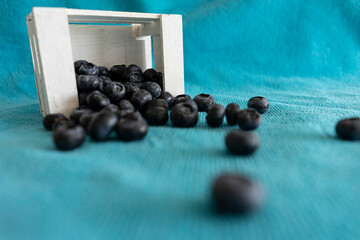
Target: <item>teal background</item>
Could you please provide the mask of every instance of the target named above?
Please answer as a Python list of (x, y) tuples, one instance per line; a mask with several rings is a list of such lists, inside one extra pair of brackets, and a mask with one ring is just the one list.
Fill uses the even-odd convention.
[[(337, 121), (343, 117), (359, 116), (360, 22), (360, 2), (353, 0), (275, 0), (207, 1), (201, 0), (183, 1), (114, 1), (77, 0), (71, 1), (16, 1), (4, 0), (0, 8), (0, 84), (0, 239), (360, 239), (360, 233), (360, 146), (358, 142), (344, 142), (336, 138), (334, 128)], [(270, 100), (270, 109), (263, 117), (263, 123), (257, 131), (261, 139), (261, 146), (253, 156), (241, 157), (228, 155), (223, 142), (224, 136), (231, 128), (226, 123), (215, 129), (207, 127), (203, 112), (197, 126), (192, 129), (175, 129), (169, 124), (163, 127), (151, 127), (144, 141), (129, 143), (118, 142), (114, 135), (109, 142), (95, 143), (89, 140), (80, 148), (70, 152), (57, 152), (52, 142), (51, 134), (42, 128), (25, 21), (33, 6), (41, 6), (183, 14), (185, 74), (186, 92), (193, 97), (200, 92), (212, 93), (222, 105), (237, 101), (245, 109), (248, 98), (261, 94)], [(218, 216), (211, 209), (209, 191), (213, 178), (224, 171), (240, 172), (258, 181), (267, 192), (267, 201), (262, 210), (251, 216)]]

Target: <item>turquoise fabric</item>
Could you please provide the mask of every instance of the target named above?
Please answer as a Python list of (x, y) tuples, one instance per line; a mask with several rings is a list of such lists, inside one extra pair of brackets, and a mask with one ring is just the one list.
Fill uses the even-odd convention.
[[(222, 239), (359, 239), (360, 235), (360, 146), (358, 142), (344, 142), (335, 137), (334, 127), (338, 119), (360, 115), (359, 93), (360, 45), (360, 2), (353, 0), (277, 0), (207, 1), (203, 0), (103, 1), (85, 0), (63, 1), (4, 1), (0, 8), (0, 62), (1, 99), (0, 116), (0, 239)], [(183, 14), (186, 92), (193, 96), (201, 92), (212, 93), (221, 105), (236, 101), (244, 109), (248, 98), (258, 95), (266, 96), (270, 101), (270, 109), (263, 117), (263, 123), (257, 132), (261, 139), (261, 146), (253, 156), (238, 157), (228, 154), (223, 143), (224, 136), (231, 128), (225, 122), (221, 128), (207, 128), (204, 114), (200, 114), (200, 123), (194, 129), (175, 129), (169, 124), (163, 127), (150, 127), (148, 135), (143, 141), (130, 143), (118, 142), (114, 135), (109, 142), (95, 143), (89, 140), (80, 148), (70, 152), (57, 152), (52, 142), (51, 134), (42, 128), (25, 22), (25, 18), (34, 5), (76, 8)], [(239, 172), (257, 180), (267, 192), (267, 201), (262, 210), (251, 216), (218, 216), (212, 211), (209, 194), (211, 183), (216, 176), (224, 171)]]

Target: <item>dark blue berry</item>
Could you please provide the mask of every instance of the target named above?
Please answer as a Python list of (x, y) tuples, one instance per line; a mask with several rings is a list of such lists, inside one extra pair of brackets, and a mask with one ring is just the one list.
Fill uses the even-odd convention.
[(87, 97), (88, 93), (86, 92), (79, 92), (78, 94), (79, 106), (82, 107), (86, 107), (87, 105)]
[(55, 113), (57, 114), (49, 114), (44, 117), (42, 122), (45, 129), (48, 130), (52, 130), (53, 126), (53, 124), (59, 121), (63, 120), (67, 120), (67, 119), (64, 115), (60, 113)]
[(91, 75), (79, 75), (77, 78), (77, 86), (79, 91), (83, 91), (86, 92), (94, 90), (97, 90), (100, 86), (101, 81), (97, 76)]
[(111, 101), (116, 102), (117, 102), (124, 98), (125, 94), (125, 88), (121, 83), (117, 82), (111, 82), (107, 84), (106, 84), (103, 90), (103, 92)]
[(109, 77), (110, 75), (108, 68), (107, 68), (103, 66), (100, 66), (98, 67), (99, 71), (99, 76), (104, 76)]
[(145, 119), (146, 119), (148, 124), (151, 125), (157, 126), (164, 125), (167, 123), (168, 119), (168, 111), (166, 108), (160, 107), (149, 107), (151, 108), (147, 108), (144, 114)]
[(148, 102), (152, 100), (152, 96), (150, 92), (144, 89), (140, 89), (140, 90), (134, 93), (131, 99), (131, 103), (135, 106), (137, 110), (142, 111), (147, 103)]
[(78, 123), (80, 118), (83, 114), (88, 114), (93, 112), (90, 108), (84, 107), (81, 107), (74, 109), (72, 113), (70, 115), (70, 119), (74, 121), (76, 123)]
[(161, 88), (162, 90), (163, 88), (162, 74), (158, 72), (151, 68), (149, 69), (148, 69), (144, 72), (143, 73), (143, 78), (145, 82), (154, 82), (158, 84)]
[(178, 97), (180, 98), (176, 98), (173, 103), (173, 106), (175, 106), (182, 103), (186, 103), (185, 102), (192, 106), (192, 107), (198, 111), (198, 107), (197, 104), (193, 100), (186, 97)]
[(189, 95), (185, 94), (179, 94), (181, 95), (177, 95), (173, 100), (173, 106), (175, 106), (176, 105), (178, 100), (180, 99), (187, 98), (188, 100), (192, 100), (192, 99)]
[(228, 104), (225, 111), (226, 111), (226, 117), (228, 125), (232, 126), (237, 124), (237, 115), (241, 110), (240, 106), (238, 104), (234, 103), (229, 103), (231, 104)]
[(240, 128), (244, 130), (253, 130), (259, 127), (261, 123), (261, 116), (256, 110), (252, 109), (246, 109), (239, 111), (237, 115), (237, 123)]
[(225, 114), (225, 109), (223, 105), (219, 104), (213, 104), (209, 106), (206, 119), (209, 126), (214, 127), (220, 127), (223, 122), (223, 121)]
[(103, 141), (107, 139), (115, 127), (117, 123), (118, 119), (116, 114), (112, 112), (109, 112), (103, 111), (93, 116), (89, 124), (87, 129), (90, 136), (94, 141)]
[(83, 126), (86, 131), (87, 129), (87, 128), (91, 120), (94, 115), (99, 114), (97, 113), (86, 113), (82, 115), (79, 120), (79, 124)]
[(174, 99), (172, 95), (173, 94), (168, 93), (170, 92), (164, 91), (163, 90), (161, 97), (163, 99), (167, 102), (169, 110), (172, 107)]
[(260, 141), (258, 137), (255, 133), (238, 130), (232, 130), (226, 135), (225, 139), (225, 143), (228, 149), (232, 154), (239, 155), (248, 155), (254, 152), (258, 147), (260, 143)]
[(160, 96), (162, 92), (161, 88), (158, 83), (152, 82), (145, 82), (141, 85), (141, 89), (144, 89), (150, 92), (153, 98), (157, 98), (160, 97)]
[(268, 110), (269, 106), (269, 102), (266, 98), (259, 96), (255, 97), (254, 97), (250, 99), (249, 100), (247, 106), (248, 108), (252, 108), (256, 110), (261, 114), (265, 113)]
[(79, 75), (96, 75), (96, 77), (99, 73), (99, 70), (97, 66), (96, 65), (91, 63), (89, 63), (82, 65), (79, 69)]
[(360, 140), (360, 118), (350, 118), (346, 119), (343, 119), (337, 122), (335, 129), (337, 134), (339, 138), (346, 140), (354, 141), (356, 140)]
[(119, 109), (120, 108), (116, 105), (114, 104), (110, 104), (108, 105), (101, 110), (102, 111), (108, 112), (112, 112), (114, 113), (118, 111)]
[(91, 109), (98, 110), (99, 110), (105, 107), (111, 103), (109, 99), (105, 95), (98, 91), (93, 91), (88, 95), (87, 100), (88, 105)]
[(127, 67), (123, 64), (124, 65), (115, 65), (110, 68), (110, 77), (112, 80), (113, 81), (120, 82), (124, 81), (122, 79), (123, 74)]
[(53, 139), (55, 144), (58, 149), (63, 150), (70, 150), (74, 149), (78, 147), (84, 142), (86, 135), (86, 133), (84, 129), (81, 125), (72, 125), (62, 124), (54, 129), (53, 135)]
[(150, 108), (161, 107), (166, 109), (167, 112), (168, 110), (168, 106), (167, 102), (163, 99), (154, 99), (150, 101), (149, 101), (146, 106), (146, 109)]
[(196, 96), (195, 96), (193, 100), (195, 101), (198, 106), (198, 110), (201, 112), (205, 111), (206, 112), (209, 106), (216, 103), (215, 99), (212, 95), (202, 93)]
[(142, 83), (136, 83), (126, 82), (124, 85), (124, 86), (126, 90), (125, 98), (130, 99), (131, 99), (132, 95), (139, 90), (140, 90), (141, 84)]
[(139, 140), (145, 137), (146, 133), (147, 135), (148, 127), (146, 121), (137, 113), (129, 113), (119, 119), (118, 123), (116, 127), (116, 130), (118, 138), (123, 141), (132, 141)]
[(133, 110), (129, 109), (123, 109), (125, 110), (120, 110), (116, 113), (118, 117), (118, 119), (120, 119), (124, 117), (126, 115), (130, 113), (134, 113), (138, 115), (139, 118), (142, 118), (142, 115), (138, 112), (134, 112)]
[(217, 211), (221, 213), (232, 214), (244, 214), (249, 213), (258, 209), (262, 206), (265, 198), (265, 195), (263, 190), (258, 184), (244, 176), (237, 174), (224, 173), (215, 179), (212, 190), (212, 194), (215, 206)]
[(142, 72), (141, 68), (136, 65), (132, 64), (125, 69), (122, 76), (122, 80), (125, 82), (132, 82), (136, 83), (144, 81), (143, 80), (142, 76)]
[(78, 60), (74, 62), (75, 73), (78, 74), (79, 74), (79, 68), (84, 65), (89, 64), (87, 63), (90, 63), (85, 60)]
[(110, 78), (105, 76), (100, 76), (98, 77), (100, 81), (100, 85), (98, 89), (99, 91), (103, 93), (104, 91), (104, 89), (107, 84), (112, 82)]
[(130, 110), (132, 112), (136, 111), (135, 110), (135, 108), (133, 104), (129, 101), (125, 99), (122, 100), (117, 103), (117, 105), (120, 111), (121, 110)]
[(198, 121), (198, 112), (193, 106), (186, 102), (184, 103), (180, 103), (174, 106), (172, 109), (170, 117), (172, 122), (174, 126), (179, 127), (192, 127), (196, 125)]

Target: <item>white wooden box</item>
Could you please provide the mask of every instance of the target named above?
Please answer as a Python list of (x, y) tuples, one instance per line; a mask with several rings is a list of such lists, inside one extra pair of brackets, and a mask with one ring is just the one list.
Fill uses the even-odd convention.
[(27, 25), (41, 113), (45, 115), (52, 113), (63, 113), (68, 116), (79, 104), (78, 100), (74, 66), (73, 61), (82, 59), (92, 62), (100, 66), (110, 67), (117, 64), (137, 64), (144, 70), (152, 67), (152, 58), (154, 58), (155, 70), (163, 72), (164, 89), (175, 95), (184, 94), (183, 40), (182, 31), (182, 15), (176, 15), (105, 11), (34, 7), (27, 17)]

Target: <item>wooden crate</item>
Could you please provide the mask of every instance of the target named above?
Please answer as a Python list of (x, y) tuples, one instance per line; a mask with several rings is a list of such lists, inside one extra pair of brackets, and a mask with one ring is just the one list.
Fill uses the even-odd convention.
[(110, 67), (117, 64), (137, 64), (144, 70), (152, 67), (152, 57), (154, 58), (155, 70), (163, 72), (164, 89), (175, 95), (184, 94), (183, 40), (182, 31), (182, 15), (176, 15), (105, 11), (34, 7), (27, 17), (27, 24), (41, 113), (45, 115), (59, 112), (68, 115), (79, 105), (78, 100), (74, 66), (73, 62), (82, 58), (101, 66)]

